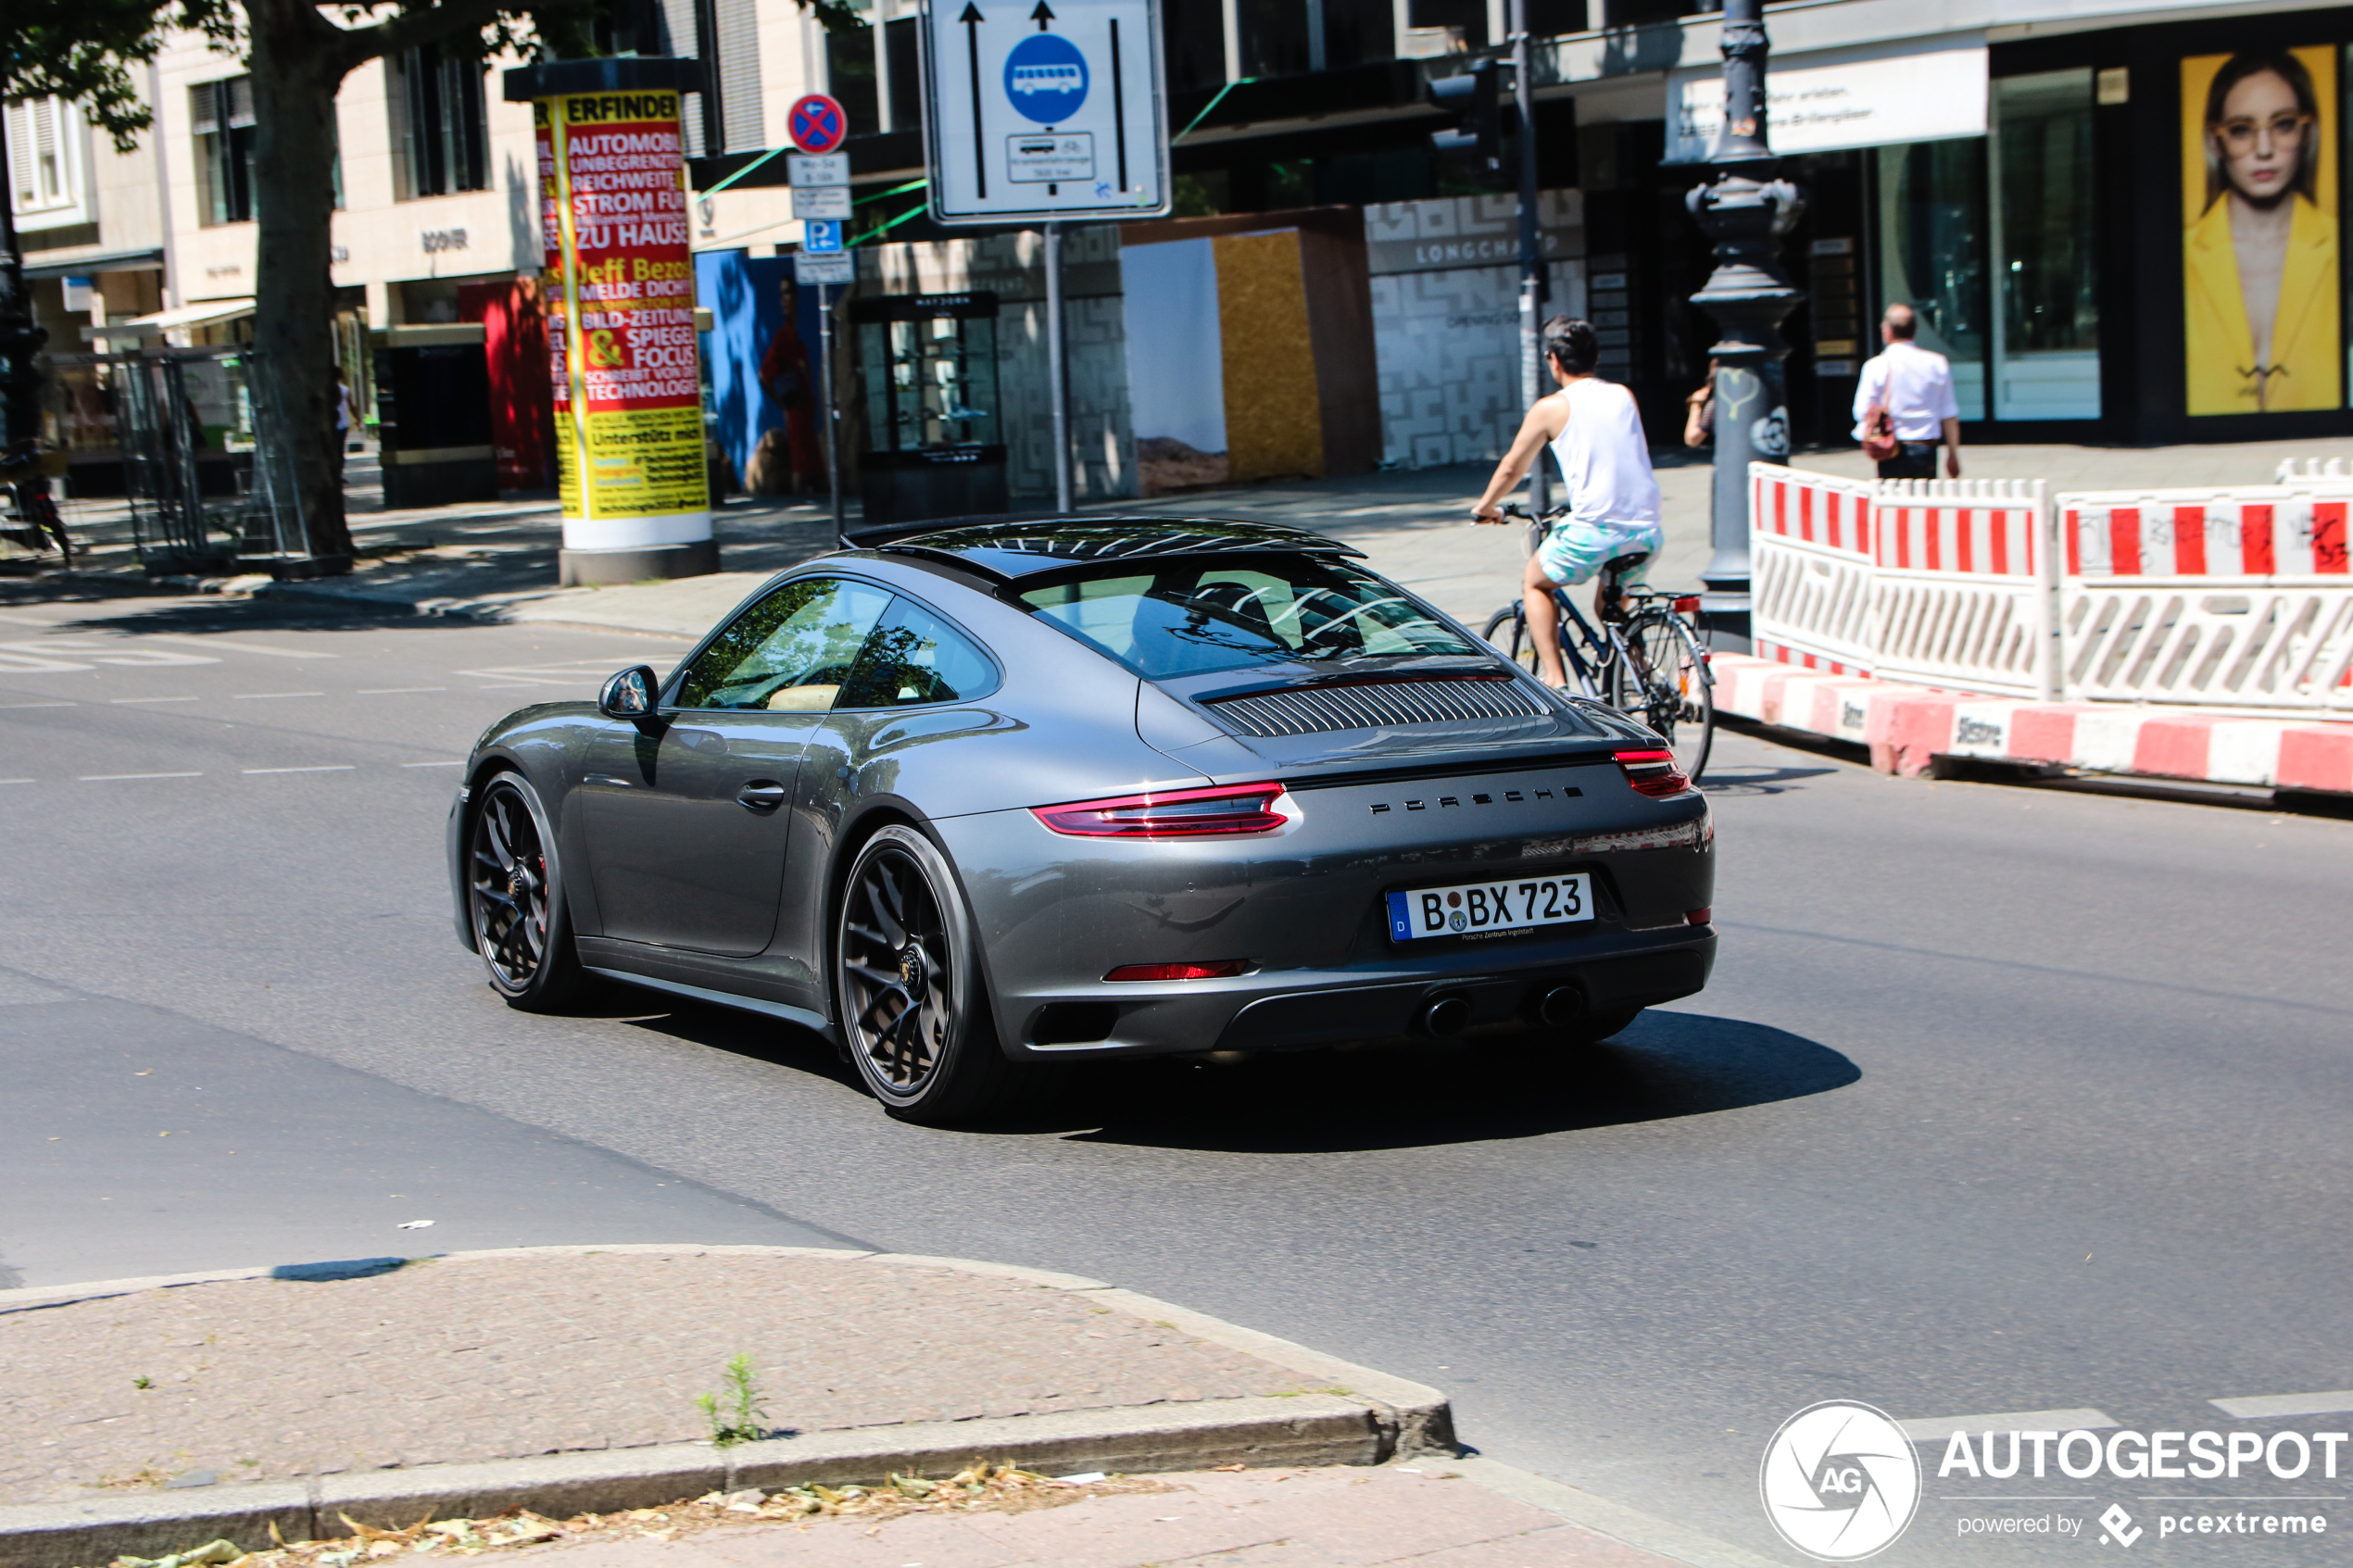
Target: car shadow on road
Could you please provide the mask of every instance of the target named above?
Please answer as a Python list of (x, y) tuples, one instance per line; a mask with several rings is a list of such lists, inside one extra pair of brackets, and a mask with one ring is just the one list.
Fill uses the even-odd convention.
[(1231, 1065), (1158, 1060), (1097, 1066), (1077, 1075), (1061, 1097), (1059, 1121), (1088, 1124), (1065, 1135), (1076, 1141), (1238, 1152), (1292, 1153), (1336, 1152), (1519, 1138), (1695, 1116), (1826, 1093), (1859, 1081), (1861, 1072), (1849, 1058), (1818, 1043), (1768, 1025), (1698, 1013), (1652, 1011), (1610, 1042), (1569, 1049), (1536, 1036), (1505, 1036), (1450, 1047), (1395, 1047), (1265, 1056)]
[(1778, 795), (1803, 785), (1805, 781), (1840, 772), (1841, 769), (1830, 766), (1773, 766), (1759, 764), (1724, 764), (1708, 767), (1701, 782), (1705, 794), (1720, 797)]

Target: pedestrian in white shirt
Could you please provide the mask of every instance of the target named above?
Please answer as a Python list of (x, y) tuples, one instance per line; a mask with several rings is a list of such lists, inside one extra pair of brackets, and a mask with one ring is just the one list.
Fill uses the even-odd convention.
[(1958, 411), (1948, 358), (1916, 345), (1917, 315), (1911, 305), (1899, 302), (1887, 307), (1881, 329), (1884, 350), (1863, 367), (1854, 403), (1857, 441), (1868, 439), (1880, 413), (1888, 417), (1897, 446), (1894, 454), (1878, 461), (1877, 471), (1881, 479), (1930, 479), (1935, 477), (1936, 448), (1940, 440), (1945, 448), (1946, 476), (1960, 477)]

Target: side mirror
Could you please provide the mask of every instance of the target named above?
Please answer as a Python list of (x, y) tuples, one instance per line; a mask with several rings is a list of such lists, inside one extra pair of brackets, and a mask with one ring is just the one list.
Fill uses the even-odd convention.
[(598, 705), (600, 712), (606, 717), (618, 720), (635, 720), (649, 717), (654, 713), (659, 683), (651, 667), (641, 665), (622, 671), (607, 680), (600, 690)]

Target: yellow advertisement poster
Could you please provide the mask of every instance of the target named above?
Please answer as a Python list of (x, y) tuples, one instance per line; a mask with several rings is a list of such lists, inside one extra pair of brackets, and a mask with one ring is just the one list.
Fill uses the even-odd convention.
[(559, 442), (562, 515), (590, 522), (708, 516), (708, 500), (692, 262), (688, 246), (676, 92), (586, 94), (536, 102), (547, 268), (553, 277), (551, 368), (557, 413), (567, 437)]
[(2335, 55), (2330, 45), (2186, 57), (2182, 65), (2183, 191), (2186, 410), (2192, 416), (2338, 408), (2343, 405)]

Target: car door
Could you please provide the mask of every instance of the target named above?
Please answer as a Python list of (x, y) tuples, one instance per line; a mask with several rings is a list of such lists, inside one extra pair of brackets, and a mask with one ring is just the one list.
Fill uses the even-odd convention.
[(648, 720), (610, 722), (591, 745), (580, 796), (604, 936), (724, 956), (749, 956), (765, 950), (774, 935), (794, 814), (790, 809), (805, 745), (825, 717), (891, 596), (887, 590), (850, 579), (814, 577), (787, 582), (743, 610), (672, 681), (660, 711)]
[(799, 780), (782, 920), (774, 948), (806, 961), (820, 988), (826, 985), (825, 877), (833, 860), (836, 835), (850, 803), (861, 794), (897, 793), (900, 760), (908, 748), (995, 725), (996, 715), (968, 706), (994, 693), (1001, 680), (996, 661), (977, 643), (920, 602), (896, 597), (868, 640), (831, 712), (809, 740)]

